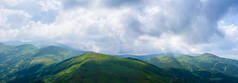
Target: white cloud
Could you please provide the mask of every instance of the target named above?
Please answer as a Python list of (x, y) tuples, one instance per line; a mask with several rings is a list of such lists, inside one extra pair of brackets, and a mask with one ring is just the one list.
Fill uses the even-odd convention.
[(223, 32), (224, 31), (226, 37), (232, 38), (233, 39), (237, 41), (238, 41), (238, 27), (233, 24), (225, 26), (224, 25), (220, 25), (219, 29), (220, 28)]
[(41, 10), (45, 11), (54, 10), (59, 10), (61, 6), (61, 4), (59, 0), (36, 0), (39, 1), (39, 5), (41, 6)]
[[(196, 45), (189, 44), (185, 42), (184, 43), (184, 39), (183, 36), (176, 35), (170, 34), (164, 34), (162, 35), (158, 38), (156, 37), (152, 37), (147, 35), (141, 36), (135, 41), (135, 45), (139, 47), (147, 47), (147, 49), (151, 49), (152, 48), (157, 49), (157, 51), (164, 53), (168, 52), (177, 53), (193, 54), (196, 53), (202, 53), (202, 48), (201, 50), (202, 44), (200, 46)], [(148, 47), (149, 46), (151, 47)]]
[[(109, 15), (107, 14), (109, 10), (101, 10), (101, 12), (97, 11), (93, 11), (85, 9), (80, 9), (73, 11), (68, 11), (66, 14), (64, 11), (60, 12), (60, 13), (55, 22), (50, 24), (45, 24), (38, 21), (37, 22), (33, 21), (30, 22), (26, 25), (20, 28), (16, 29), (19, 32), (16, 38), (16, 40), (25, 41), (33, 41), (48, 40), (62, 43), (67, 44), (76, 48), (90, 50), (95, 51), (110, 52), (117, 51), (119, 50), (114, 50), (111, 48), (118, 48), (119, 45), (115, 46), (115, 39), (118, 39), (118, 41), (125, 41), (127, 40), (123, 37), (126, 36), (123, 25), (121, 23), (120, 19), (122, 18), (121, 16), (125, 14), (130, 13), (130, 9), (123, 9), (119, 11), (118, 10), (113, 12)], [(113, 47), (108, 47), (108, 49), (106, 49), (106, 48), (109, 43)], [(104, 48), (103, 51), (99, 49)]]
[(21, 10), (17, 10), (7, 9), (1, 8), (0, 11), (0, 20), (1, 18), (0, 24), (0, 28), (18, 28), (22, 26), (26, 23), (29, 22), (30, 18), (31, 20), (31, 15), (28, 14), (28, 13)]
[[(187, 54), (194, 53), (212, 52), (218, 54), (227, 54), (224, 52), (232, 52), (235, 54), (231, 49), (236, 49), (234, 42), (238, 42), (234, 38), (238, 39), (237, 32), (237, 26), (233, 25), (227, 26), (222, 26), (217, 23), (227, 12), (232, 6), (231, 4), (237, 5), (237, 2), (230, 0), (217, 1), (213, 3), (216, 0), (180, 0), (176, 1), (172, 0), (153, 0), (149, 1), (141, 0), (132, 0), (128, 2), (127, 0), (117, 0), (118, 4), (117, 4), (111, 0), (98, 0), (94, 1), (88, 0), (62, 0), (64, 1), (56, 0), (21, 0), (18, 2), (10, 3), (14, 1), (12, 0), (8, 2), (5, 0), (1, 2), (8, 4), (0, 7), (0, 41), (16, 40), (23, 41), (53, 41), (62, 43), (79, 49), (88, 50), (99, 52), (116, 54), (119, 53), (155, 53), (164, 52), (187, 53)], [(227, 43), (233, 43), (230, 45), (224, 45)], [(228, 2), (224, 4), (222, 1)], [(15, 19), (8, 20), (12, 18)], [(4, 27), (8, 29), (3, 29)]]
[(26, 0), (1, 0), (0, 3), (1, 4), (2, 2), (2, 5), (11, 6), (15, 6), (19, 4), (20, 3), (24, 2)]
[(3, 29), (0, 29), (0, 40), (1, 42), (5, 42), (10, 40), (14, 40), (16, 36), (17, 36), (19, 31), (16, 29), (11, 29), (7, 30)]

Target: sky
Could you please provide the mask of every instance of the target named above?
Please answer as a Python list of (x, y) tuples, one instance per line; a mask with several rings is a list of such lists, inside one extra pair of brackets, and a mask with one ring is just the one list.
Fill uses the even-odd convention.
[(238, 0), (0, 0), (0, 42), (10, 42), (14, 41), (27, 42), (52, 42), (64, 44), (76, 49), (92, 51), (110, 54), (143, 54), (166, 53), (191, 54), (212, 53), (228, 58), (238, 59)]

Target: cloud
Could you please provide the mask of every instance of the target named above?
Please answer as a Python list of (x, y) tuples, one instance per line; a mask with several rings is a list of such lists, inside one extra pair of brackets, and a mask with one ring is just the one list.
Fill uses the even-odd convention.
[[(201, 2), (198, 0), (183, 0), (175, 1), (163, 0), (159, 0), (159, 1), (152, 3), (148, 9), (145, 9), (145, 15), (149, 15), (147, 16), (140, 16), (142, 17), (142, 21), (146, 22), (147, 20), (147, 23), (143, 24), (147, 27), (150, 27), (147, 32), (153, 36), (160, 36), (161, 33), (165, 33), (170, 32), (176, 34), (185, 36), (188, 40), (186, 40), (193, 43), (197, 43), (206, 42), (213, 35), (218, 35), (222, 36), (222, 35), (217, 28), (217, 21), (218, 21), (222, 18), (224, 14), (226, 14), (229, 9), (234, 3), (229, 2), (229, 0), (217, 1), (209, 0), (206, 2)], [(231, 5), (226, 5), (229, 4)]]
[[(187, 54), (192, 53), (201, 53), (201, 49), (200, 46), (194, 45), (189, 45), (185, 42), (184, 41), (182, 37), (182, 36), (175, 35), (169, 34), (165, 34), (161, 35), (158, 39), (157, 37), (152, 37), (147, 35), (141, 36), (135, 41), (135, 45), (138, 47), (145, 47), (143, 48), (144, 50), (148, 49), (152, 49), (150, 48), (157, 49), (153, 51), (157, 51), (159, 53), (165, 53), (169, 52), (174, 53), (183, 53)], [(149, 46), (151, 47), (148, 47)], [(147, 49), (144, 49), (145, 48)]]
[(68, 9), (69, 9), (77, 7), (86, 7), (90, 5), (92, 5), (90, 4), (94, 1), (90, 0), (62, 0), (63, 8)]
[[(3, 1), (2, 2), (7, 4), (2, 6), (0, 12), (3, 10), (18, 12), (13, 14), (7, 13), (0, 13), (0, 22), (0, 26), (9, 27), (6, 29), (0, 28), (1, 35), (0, 37), (0, 41), (9, 41), (13, 40), (24, 41), (53, 41), (71, 46), (78, 49), (88, 50), (111, 54), (130, 53), (140, 54), (151, 53), (171, 52), (178, 53), (197, 53), (210, 52), (224, 55), (228, 52), (237, 53), (233, 51), (237, 48), (236, 39), (237, 38), (235, 24), (224, 25), (219, 24), (221, 20), (226, 21), (227, 15), (237, 7), (238, 1), (236, 0), (180, 0), (151, 0), (149, 1), (141, 0), (65, 0), (59, 1), (61, 0), (24, 0), (14, 3)], [(22, 17), (18, 19), (12, 19), (17, 17)], [(12, 36), (8, 36), (11, 34), (15, 34)], [(230, 42), (232, 44), (225, 45)], [(11, 15), (17, 15), (15, 17)]]
[(143, 0), (102, 0), (102, 3), (106, 6), (113, 7), (115, 7), (128, 6), (126, 7), (131, 6), (136, 6), (137, 4), (137, 6), (143, 2)]
[(88, 7), (88, 8), (92, 7), (96, 7), (96, 8), (100, 7), (103, 8), (101, 7), (108, 8), (119, 8), (124, 6), (127, 7), (138, 6), (142, 4), (142, 2), (145, 2), (142, 0), (93, 0), (95, 1), (91, 0), (62, 0), (63, 6), (63, 8), (67, 9), (71, 9), (79, 7)]
[(0, 39), (1, 42), (5, 42), (9, 41), (14, 40), (14, 39), (18, 34), (17, 35), (18, 31), (19, 30), (13, 29), (8, 30), (2, 29), (0, 29), (0, 35), (1, 41)]
[(61, 3), (57, 0), (50, 0), (44, 1), (46, 0), (40, 0), (39, 3), (40, 7), (41, 5), (41, 10), (45, 11), (56, 10), (60, 9)]
[(31, 18), (31, 16), (26, 12), (19, 10), (13, 10), (0, 8), (0, 20), (1, 18), (0, 24), (0, 28), (6, 28), (4, 29), (9, 28), (17, 28), (25, 25)]

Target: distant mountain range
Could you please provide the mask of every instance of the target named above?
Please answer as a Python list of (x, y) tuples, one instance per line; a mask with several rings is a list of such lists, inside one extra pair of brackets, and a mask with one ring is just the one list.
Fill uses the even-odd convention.
[(230, 59), (222, 58), (212, 54), (206, 53), (198, 56), (194, 56), (184, 55), (177, 56), (162, 54), (156, 54), (144, 56), (123, 55), (119, 56), (114, 56), (92, 52), (80, 51), (64, 47), (58, 46), (47, 46), (43, 48), (39, 48), (34, 46), (30, 44), (26, 44), (17, 46), (11, 46), (3, 44), (0, 44), (0, 83), (238, 83), (238, 61)]

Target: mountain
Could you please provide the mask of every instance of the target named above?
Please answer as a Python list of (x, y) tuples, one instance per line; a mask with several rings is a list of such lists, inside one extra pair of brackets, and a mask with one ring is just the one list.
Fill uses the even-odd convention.
[(237, 74), (233, 74), (236, 73), (238, 73), (238, 71), (236, 71), (238, 68), (238, 61), (224, 58), (219, 57), (215, 55), (207, 53), (206, 53), (199, 56), (195, 56), (183, 55), (174, 57), (168, 56), (158, 56), (155, 58), (147, 59), (146, 61), (157, 66), (157, 67), (164, 68), (182, 69), (187, 70), (193, 73), (202, 71), (214, 73), (220, 73), (228, 76), (232, 76), (237, 78), (238, 76)]
[(138, 55), (127, 54), (121, 55), (113, 55), (116, 56), (123, 58), (133, 58), (137, 59), (144, 60), (156, 57), (156, 56), (160, 56), (165, 55), (173, 56), (175, 55), (171, 53), (161, 54), (163, 53), (159, 54), (152, 54)]
[[(53, 65), (40, 71), (35, 74), (34, 74), (11, 81), (14, 82), (27, 82), (32, 83), (36, 82), (55, 83), (69, 83), (67, 82), (74, 83), (167, 83), (173, 77), (171, 77), (158, 68), (152, 65), (139, 60), (126, 59), (113, 56), (95, 53), (88, 53), (81, 56), (78, 56), (61, 62)], [(36, 77), (33, 77), (37, 75), (40, 75)]]
[(145, 60), (148, 61), (148, 62), (153, 64), (159, 67), (166, 68), (180, 68), (181, 66), (181, 65), (177, 60), (176, 58), (172, 56), (162, 55), (163, 56), (158, 56), (154, 58), (149, 59)]
[(1, 43), (0, 46), (0, 82), (3, 80), (9, 79), (13, 77), (14, 77), (13, 74), (19, 71), (23, 70), (27, 68), (35, 65), (42, 64), (46, 66), (54, 63), (57, 63), (64, 60), (81, 54), (85, 52), (73, 50), (55, 46), (49, 46), (44, 48), (40, 48), (33, 46), (35, 45), (27, 44), (16, 46), (12, 46), (6, 45)]
[(221, 73), (214, 73), (206, 71), (201, 71), (191, 72), (186, 70), (180, 69), (165, 69), (157, 67), (153, 65), (137, 59), (131, 58), (121, 58), (113, 56), (103, 54), (95, 53), (87, 53), (80, 56), (77, 56), (46, 67), (39, 69), (39, 64), (37, 67), (36, 65), (21, 71), (14, 73), (15, 77), (8, 81), (10, 83), (23, 83), (21, 82), (28, 83), (222, 83), (226, 82), (233, 83), (237, 83), (238, 79), (234, 77), (228, 76)]
[(165, 55), (156, 55), (137, 57), (130, 57), (131, 55), (128, 57), (121, 57), (97, 53), (89, 52), (79, 51), (72, 49), (56, 46), (48, 46), (41, 48), (36, 47), (30, 44), (26, 44), (17, 46), (11, 46), (3, 44), (0, 44), (0, 83), (228, 83), (238, 83), (238, 76), (236, 75), (238, 67), (238, 61), (219, 57), (215, 55), (207, 53), (203, 54), (199, 56), (193, 56), (183, 55), (179, 56)]
[(47, 65), (48, 65), (59, 62), (64, 60), (78, 55), (78, 54), (82, 54), (82, 52), (80, 51), (71, 50), (55, 46), (50, 46), (43, 48), (39, 49), (39, 52), (36, 53), (34, 58), (31, 62), (31, 64), (37, 64), (41, 63)]
[(4, 44), (0, 45), (0, 79), (8, 78), (8, 75), (18, 71), (19, 70), (23, 69), (28, 65), (32, 58), (35, 52), (36, 54), (37, 50), (39, 49), (33, 46), (26, 45), (16, 46), (18, 47), (3, 45)]

